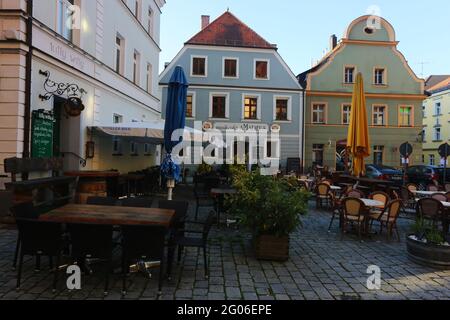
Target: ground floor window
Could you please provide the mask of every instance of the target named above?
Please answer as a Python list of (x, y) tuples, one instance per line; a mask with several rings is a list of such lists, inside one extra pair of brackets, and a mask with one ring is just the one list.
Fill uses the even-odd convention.
[(429, 155), (429, 165), (434, 166), (435, 164), (435, 155)]
[(374, 146), (374, 164), (377, 165), (382, 165), (383, 163), (383, 158), (384, 146)]
[(322, 144), (315, 144), (314, 143), (312, 153), (313, 151), (313, 164), (323, 166), (324, 154), (324, 145)]

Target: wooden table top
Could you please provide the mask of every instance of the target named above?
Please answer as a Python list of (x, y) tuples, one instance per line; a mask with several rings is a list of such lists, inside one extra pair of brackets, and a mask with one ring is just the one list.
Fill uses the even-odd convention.
[(104, 225), (139, 225), (146, 226), (151, 225), (169, 227), (175, 214), (174, 210), (161, 209), (155, 208), (136, 208), (116, 206), (102, 206), (92, 205), (70, 204), (51, 211), (48, 213), (40, 216), (40, 220), (49, 222), (64, 223), (82, 223)]

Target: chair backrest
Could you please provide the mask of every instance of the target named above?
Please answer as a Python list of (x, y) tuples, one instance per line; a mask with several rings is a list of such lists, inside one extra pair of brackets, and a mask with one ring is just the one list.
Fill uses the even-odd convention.
[(447, 202), (447, 198), (445, 194), (440, 193), (436, 193), (432, 195), (431, 198), (435, 199), (441, 202)]
[(96, 205), (111, 206), (115, 206), (117, 202), (118, 201), (114, 198), (110, 197), (89, 197), (86, 202), (89, 205)]
[(364, 198), (365, 195), (364, 194), (362, 191), (355, 189), (350, 189), (350, 190), (346, 192), (346, 197), (349, 198), (356, 198), (360, 199)]
[(387, 206), (390, 200), (390, 198), (388, 194), (384, 192), (378, 191), (375, 192), (369, 195), (369, 199), (370, 199), (381, 202), (384, 204), (381, 206), (376, 207), (376, 208), (383, 209)]
[(434, 185), (428, 185), (427, 188), (428, 191), (439, 191), (439, 190), (438, 186)]
[(450, 192), (450, 183), (446, 183), (444, 187), (446, 192)]
[(334, 183), (332, 181), (328, 179), (324, 179), (321, 183), (328, 184), (330, 186)]
[(28, 219), (20, 217), (15, 219), (19, 232), (21, 251), (24, 255), (34, 255), (38, 254), (43, 255), (54, 256), (58, 255), (62, 245), (62, 229), (60, 224), (40, 221), (35, 219)]
[(124, 258), (127, 260), (153, 259), (158, 260), (162, 260), (164, 256), (165, 238), (167, 231), (166, 227), (154, 226), (122, 226), (122, 247)]
[(442, 213), (443, 207), (441, 202), (435, 199), (431, 198), (425, 198), (420, 200), (419, 199), (418, 205), (419, 213), (422, 217), (432, 219), (437, 219), (440, 215)]
[(161, 209), (168, 209), (175, 210), (175, 215), (174, 220), (172, 226), (173, 229), (179, 229), (184, 227), (184, 221), (186, 218), (188, 210), (189, 204), (187, 201), (176, 201), (160, 200), (158, 206)]
[(152, 198), (144, 197), (140, 197), (138, 198), (129, 198), (121, 200), (121, 206), (125, 207), (144, 208), (151, 208), (152, 206), (153, 200)]
[(412, 183), (408, 184), (407, 184), (406, 188), (411, 192), (416, 191), (418, 190), (418, 186)]
[(110, 258), (112, 254), (113, 242), (113, 227), (111, 226), (83, 224), (68, 224), (68, 229), (72, 246), (72, 257), (79, 258), (89, 256), (97, 258)]
[(320, 183), (317, 187), (317, 194), (320, 196), (327, 196), (329, 194), (330, 190), (330, 185), (325, 183)]
[(414, 199), (414, 193), (413, 195), (409, 188), (402, 187), (401, 190), (400, 194), (401, 200), (406, 201), (410, 201), (408, 200)]
[(393, 222), (395, 222), (398, 218), (401, 210), (402, 202), (401, 200), (392, 200), (388, 205), (387, 211), (388, 215), (388, 221)]
[(347, 216), (360, 216), (365, 207), (364, 203), (358, 198), (345, 198), (342, 205), (343, 207), (344, 215)]

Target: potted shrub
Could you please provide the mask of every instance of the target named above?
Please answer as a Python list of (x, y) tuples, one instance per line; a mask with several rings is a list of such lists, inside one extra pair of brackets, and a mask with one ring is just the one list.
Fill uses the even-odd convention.
[(407, 245), (408, 255), (410, 259), (418, 263), (432, 267), (450, 269), (450, 244), (445, 239), (441, 231), (429, 221), (428, 223), (425, 219), (419, 218), (413, 226), (413, 233), (407, 237)]
[(228, 206), (237, 217), (241, 225), (249, 229), (253, 235), (255, 253), (258, 259), (267, 260), (286, 261), (289, 257), (289, 237), (301, 224), (300, 216), (306, 214), (310, 195), (307, 191), (299, 189), (294, 185), (283, 179), (277, 179), (271, 176), (264, 176), (259, 174), (259, 172), (248, 172), (235, 169), (233, 177), (233, 185), (237, 193), (228, 198)]

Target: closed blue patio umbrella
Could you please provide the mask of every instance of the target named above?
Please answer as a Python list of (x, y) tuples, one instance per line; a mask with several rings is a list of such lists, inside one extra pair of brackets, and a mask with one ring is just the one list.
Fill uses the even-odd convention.
[(167, 153), (165, 158), (161, 167), (162, 174), (168, 181), (167, 185), (169, 190), (168, 199), (172, 201), (172, 190), (175, 186), (175, 182), (180, 181), (181, 177), (181, 170), (180, 166), (174, 163), (171, 153), (173, 149), (182, 139), (178, 141), (172, 141), (172, 135), (174, 131), (185, 128), (185, 121), (187, 93), (188, 83), (183, 68), (179, 66), (177, 66), (174, 71), (169, 82), (168, 91), (168, 96), (166, 108), (166, 113), (164, 133), (164, 139), (165, 149)]

